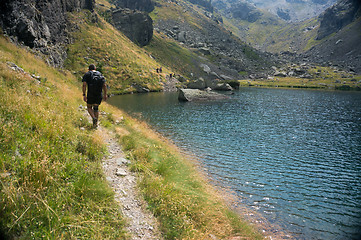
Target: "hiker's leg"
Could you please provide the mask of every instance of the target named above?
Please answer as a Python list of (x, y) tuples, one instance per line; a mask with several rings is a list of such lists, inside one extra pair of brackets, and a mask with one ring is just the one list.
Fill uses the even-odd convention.
[(88, 112), (92, 118), (92, 119), (96, 118), (95, 115), (95, 113), (93, 109), (93, 105), (91, 104), (87, 104), (87, 108)]
[(99, 105), (95, 104), (93, 106), (94, 115), (97, 120), (99, 117)]

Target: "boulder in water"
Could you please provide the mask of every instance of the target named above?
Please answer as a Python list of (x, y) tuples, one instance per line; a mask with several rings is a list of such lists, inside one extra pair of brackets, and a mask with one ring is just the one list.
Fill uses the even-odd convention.
[(179, 93), (178, 98), (179, 101), (205, 101), (216, 100), (229, 99), (229, 96), (210, 91), (205, 91), (197, 89), (179, 89)]

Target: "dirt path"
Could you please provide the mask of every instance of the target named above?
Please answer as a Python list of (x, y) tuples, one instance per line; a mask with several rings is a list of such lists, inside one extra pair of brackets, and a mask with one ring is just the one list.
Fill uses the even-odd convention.
[(113, 133), (109, 132), (100, 126), (97, 131), (100, 131), (107, 145), (109, 156), (103, 160), (103, 166), (104, 172), (109, 183), (115, 193), (115, 198), (120, 206), (127, 223), (126, 225), (127, 229), (131, 235), (131, 239), (135, 240), (142, 239), (163, 239), (158, 229), (159, 229), (157, 221), (147, 208), (147, 204), (146, 203), (139, 194), (136, 185), (138, 180), (136, 175), (129, 170), (129, 160), (126, 159), (122, 150)]

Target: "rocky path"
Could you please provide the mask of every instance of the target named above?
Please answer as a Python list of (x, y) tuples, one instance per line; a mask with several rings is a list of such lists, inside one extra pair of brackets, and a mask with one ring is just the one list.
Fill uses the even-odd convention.
[(97, 131), (101, 131), (101, 134), (107, 144), (109, 154), (103, 161), (103, 166), (104, 172), (109, 183), (115, 193), (115, 198), (120, 206), (127, 223), (126, 225), (127, 229), (131, 235), (131, 239), (135, 240), (142, 239), (162, 239), (156, 219), (149, 211), (145, 202), (139, 194), (136, 185), (138, 180), (136, 175), (129, 170), (129, 160), (126, 159), (122, 150), (113, 133), (100, 127), (99, 127)]

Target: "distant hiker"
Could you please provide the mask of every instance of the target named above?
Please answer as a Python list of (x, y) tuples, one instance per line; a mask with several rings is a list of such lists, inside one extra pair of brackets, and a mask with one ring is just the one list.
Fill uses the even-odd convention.
[(159, 73), (159, 68), (156, 68), (156, 72)]
[[(98, 124), (99, 112), (98, 108), (101, 103), (102, 99), (107, 100), (107, 88), (105, 83), (105, 79), (99, 71), (96, 71), (96, 68), (94, 64), (90, 64), (89, 67), (89, 71), (84, 75), (82, 80), (83, 84), (82, 88), (84, 101), (87, 103), (87, 109), (89, 113), (93, 120), (93, 127), (96, 128)], [(87, 90), (87, 95), (86, 93)]]
[(162, 73), (162, 67), (160, 67), (159, 70), (160, 73)]

